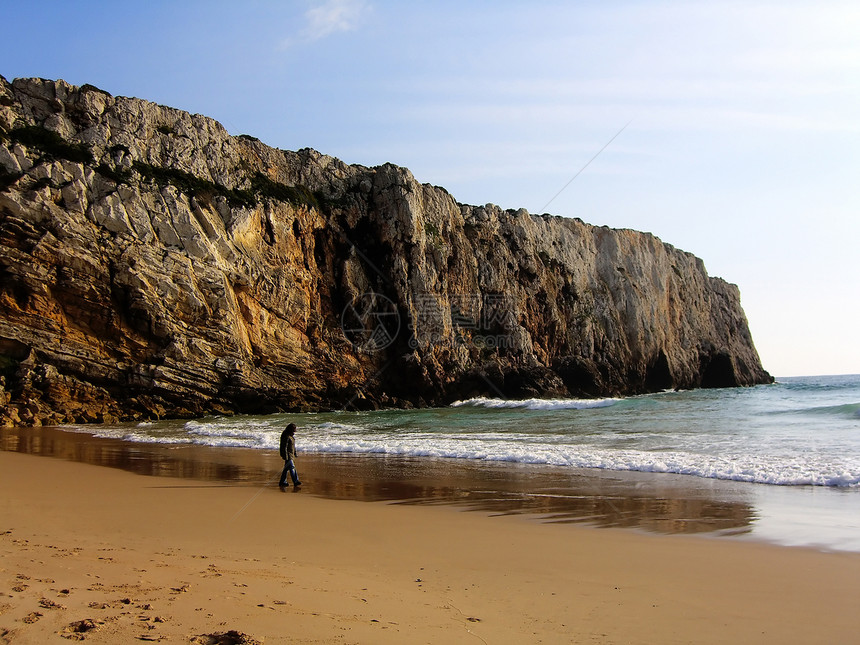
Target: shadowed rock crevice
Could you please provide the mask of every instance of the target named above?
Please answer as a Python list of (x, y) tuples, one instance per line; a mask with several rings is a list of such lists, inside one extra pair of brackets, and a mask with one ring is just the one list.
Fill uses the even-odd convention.
[(665, 352), (661, 350), (656, 358), (647, 368), (646, 373), (644, 387), (646, 391), (652, 392), (656, 392), (671, 388), (675, 385), (675, 381), (672, 376), (667, 356)]
[(703, 359), (702, 366), (702, 374), (701, 387), (706, 388), (718, 388), (737, 387), (740, 383), (735, 371), (731, 357), (727, 354), (723, 353), (718, 353)]
[[(751, 340), (736, 286), (708, 276), (701, 260), (645, 233), (591, 226), (583, 221), (459, 203), (444, 189), (417, 182), (408, 170), (389, 164), (371, 168), (342, 162), (309, 149), (292, 152), (272, 148), (249, 136), (231, 137), (217, 121), (137, 99), (114, 96), (92, 87), (38, 79), (0, 79), (0, 379), (0, 424), (62, 423), (269, 411), (438, 405), (473, 396), (507, 397), (624, 395), (676, 387), (744, 385), (769, 382)], [(383, 311), (364, 310), (351, 335), (344, 330), (344, 311), (367, 295), (389, 308)]]

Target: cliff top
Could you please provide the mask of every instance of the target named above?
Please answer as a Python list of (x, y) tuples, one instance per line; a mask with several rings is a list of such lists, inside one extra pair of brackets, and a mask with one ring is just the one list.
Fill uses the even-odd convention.
[[(272, 147), (250, 134), (230, 135), (222, 123), (210, 117), (177, 109), (139, 98), (116, 95), (90, 84), (75, 86), (61, 79), (17, 78), (10, 83), (0, 74), (0, 82), (3, 86), (3, 94), (17, 94), (24, 104), (30, 103), (30, 116), (41, 125), (91, 149), (98, 163), (111, 151), (103, 149), (98, 139), (85, 129), (63, 127), (64, 123), (42, 113), (37, 106), (37, 102), (52, 102), (73, 120), (76, 112), (95, 109), (103, 112), (111, 109), (109, 104), (133, 113), (154, 114), (160, 123), (146, 140), (148, 146), (154, 146), (153, 139), (188, 136), (188, 125), (202, 129), (207, 133), (232, 142), (231, 148), (250, 148), (259, 160), (270, 160), (278, 154), (312, 160), (322, 173), (339, 177), (364, 175), (372, 171), (384, 171), (390, 175), (402, 177), (404, 184), (416, 180), (409, 169), (390, 162), (368, 167), (361, 164), (348, 164), (308, 146), (294, 151)], [(190, 171), (194, 176), (228, 188), (253, 187), (254, 172), (271, 175), (272, 167), (258, 164), (254, 168), (245, 163), (226, 172), (212, 164), (203, 167), (179, 158), (162, 160), (172, 167)], [(481, 208), (499, 211), (507, 216), (580, 223), (611, 231), (640, 233), (651, 237), (670, 248), (677, 248), (652, 233), (632, 229), (590, 224), (577, 217), (566, 217), (548, 213), (534, 214), (523, 208), (501, 208), (492, 203), (478, 206), (456, 201), (463, 210)], [(15, 130), (17, 124), (0, 122), (0, 132)], [(421, 183), (426, 187), (449, 194), (444, 187), (428, 183)], [(333, 200), (341, 199), (344, 195), (335, 193), (325, 196)], [(103, 99), (89, 100), (87, 94), (100, 94)], [(279, 177), (287, 186), (293, 178)], [(321, 183), (327, 188), (332, 187), (327, 179)], [(677, 249), (683, 253), (696, 257), (691, 253)]]

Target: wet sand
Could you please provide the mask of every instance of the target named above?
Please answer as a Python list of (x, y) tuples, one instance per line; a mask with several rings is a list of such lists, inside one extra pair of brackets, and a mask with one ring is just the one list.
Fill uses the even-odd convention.
[[(27, 434), (25, 441), (40, 443), (38, 452), (5, 434), (0, 459), (0, 642), (58, 642), (61, 635), (98, 643), (140, 641), (207, 642), (208, 635), (235, 632), (265, 643), (598, 642), (604, 643), (851, 642), (860, 627), (855, 605), (860, 556), (745, 542), (568, 525), (584, 509), (517, 508), (499, 482), (536, 477), (534, 469), (489, 469), (475, 476), (463, 505), (435, 503), (444, 497), (426, 491), (457, 489), (467, 476), (432, 463), (367, 460), (378, 477), (368, 484), (368, 471), (330, 459), (302, 459), (307, 489), (282, 493), (270, 483), (277, 474), (277, 456), (253, 451), (227, 451), (218, 459), (206, 448), (207, 462), (190, 456), (199, 449), (187, 446), (166, 450), (163, 459), (85, 437), (70, 443), (45, 433)], [(732, 498), (724, 509), (715, 495), (685, 493), (687, 501), (674, 511), (649, 484), (637, 500), (617, 510), (663, 525), (686, 526), (685, 512), (697, 509), (728, 520), (727, 530), (743, 530), (749, 508)], [(126, 470), (84, 464), (94, 453)], [(585, 505), (594, 518), (614, 515), (592, 500)], [(564, 522), (536, 522), (519, 515), (524, 511)], [(130, 471), (174, 473), (157, 479)], [(564, 484), (555, 472), (539, 483)], [(19, 453), (28, 451), (68, 458), (50, 459)], [(624, 496), (603, 495), (616, 506)], [(327, 489), (322, 496), (309, 494), (316, 486)], [(355, 499), (387, 500), (358, 504)]]
[[(393, 502), (410, 505), (451, 505), (495, 515), (527, 514), (549, 522), (584, 523), (602, 527), (626, 527), (661, 533), (713, 533), (739, 535), (749, 532), (756, 510), (748, 503), (749, 486), (681, 476), (609, 472), (518, 464), (378, 455), (300, 454), (298, 462), (306, 494), (333, 499)], [(0, 449), (123, 469), (137, 474), (182, 478), (222, 485), (261, 486), (276, 484), (283, 463), (274, 451), (187, 445), (140, 444), (49, 428), (0, 429)]]
[[(719, 535), (781, 544), (860, 553), (860, 491), (807, 486), (769, 486), (669, 474), (606, 471), (473, 460), (419, 458), (374, 454), (306, 454), (300, 454), (299, 471), (307, 485), (304, 493), (328, 498), (394, 502), (402, 504), (447, 505), (496, 515), (524, 514), (544, 522), (579, 523), (602, 527), (622, 527), (657, 533)], [(185, 478), (217, 485), (259, 486), (276, 483), (282, 464), (275, 451), (180, 444), (170, 445), (131, 442), (54, 428), (0, 429), (0, 449), (118, 468), (139, 474)]]

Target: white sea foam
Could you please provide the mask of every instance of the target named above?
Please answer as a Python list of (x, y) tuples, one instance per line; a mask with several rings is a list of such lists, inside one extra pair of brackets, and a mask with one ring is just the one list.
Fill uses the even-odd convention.
[(581, 409), (608, 407), (617, 403), (619, 399), (610, 398), (598, 399), (539, 399), (535, 398), (519, 400), (478, 397), (471, 399), (453, 402), (450, 407), (481, 407), (495, 409), (514, 409), (521, 408), (529, 410), (548, 410)]
[(761, 456), (716, 457), (686, 452), (651, 452), (635, 450), (613, 450), (541, 444), (522, 445), (508, 436), (507, 442), (455, 439), (438, 439), (429, 442), (411, 437), (400, 438), (390, 436), (376, 440), (365, 439), (347, 440), (317, 440), (303, 443), (305, 451), (327, 453), (371, 453), (418, 457), (448, 458), (562, 466), (620, 471), (631, 471), (691, 475), (705, 478), (778, 485), (811, 485), (837, 487), (860, 487), (860, 460), (844, 464), (825, 462), (818, 463), (802, 458), (775, 461)]
[(190, 444), (194, 443), (193, 440), (187, 437), (178, 437), (170, 436), (154, 438), (138, 433), (129, 433), (122, 436), (122, 440), (137, 443), (155, 443), (169, 445), (177, 445)]
[(358, 425), (329, 422), (325, 422), (314, 426), (317, 428), (331, 434), (348, 434), (363, 433), (367, 431), (367, 428)]

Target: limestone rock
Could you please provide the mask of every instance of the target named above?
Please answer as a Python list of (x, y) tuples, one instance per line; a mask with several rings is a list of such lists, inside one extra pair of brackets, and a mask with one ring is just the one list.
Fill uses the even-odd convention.
[(309, 149), (292, 152), (271, 148), (248, 136), (233, 137), (214, 120), (132, 98), (115, 97), (93, 87), (36, 79), (0, 79), (0, 371), (5, 380), (0, 391), (0, 424), (94, 422), (216, 413), (444, 404), (468, 396), (590, 396), (637, 393), (672, 388), (749, 385), (771, 381), (759, 362), (735, 286), (707, 275), (702, 261), (645, 233), (591, 226), (580, 221), (459, 203), (443, 189), (418, 183), (408, 170), (389, 164), (373, 168), (347, 164)]

